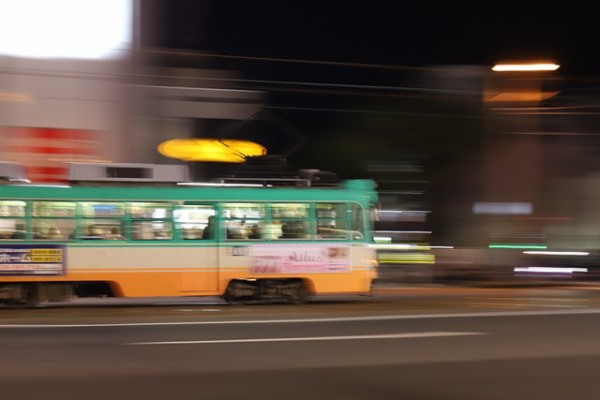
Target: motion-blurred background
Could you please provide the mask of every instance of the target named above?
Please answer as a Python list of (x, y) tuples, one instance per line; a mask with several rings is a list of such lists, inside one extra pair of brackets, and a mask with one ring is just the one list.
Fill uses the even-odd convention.
[[(241, 163), (221, 162), (207, 156), (202, 145), (189, 139), (247, 140), (262, 145), (268, 154), (286, 159), (291, 171), (304, 168), (335, 172), (339, 178), (370, 178), (377, 181), (382, 205), (376, 221), (376, 242), (381, 244), (380, 262), (406, 280), (489, 279), (596, 279), (600, 243), (600, 182), (597, 55), (594, 51), (593, 12), (508, 3), (480, 6), (455, 4), (429, 5), (300, 1), (273, 2), (161, 0), (36, 1), (32, 0), (0, 0), (0, 160), (24, 163), (33, 182), (58, 183), (66, 181), (66, 162), (168, 163), (190, 165), (194, 180), (206, 180), (238, 172)], [(160, 144), (179, 138), (187, 147), (166, 154), (157, 150)], [(281, 173), (281, 163), (271, 161), (278, 169), (263, 173)], [(503, 71), (493, 66), (520, 65)], [(540, 70), (539, 62), (554, 65)]]

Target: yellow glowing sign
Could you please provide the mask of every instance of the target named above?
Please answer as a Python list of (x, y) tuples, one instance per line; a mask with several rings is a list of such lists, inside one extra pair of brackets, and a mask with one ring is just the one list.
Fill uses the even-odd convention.
[(228, 162), (233, 163), (241, 163), (245, 161), (245, 157), (252, 156), (258, 156), (266, 154), (266, 148), (259, 144), (250, 141), (227, 139), (222, 140), (216, 139), (174, 139), (161, 143), (157, 148), (158, 152), (166, 157), (173, 158), (185, 161)]

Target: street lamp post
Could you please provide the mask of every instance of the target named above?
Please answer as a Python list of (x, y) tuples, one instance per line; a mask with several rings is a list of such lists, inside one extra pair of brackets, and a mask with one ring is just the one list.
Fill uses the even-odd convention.
[(487, 227), (490, 237), (490, 244), (501, 238), (505, 241), (516, 240), (521, 241), (531, 239), (531, 244), (540, 240), (529, 235), (540, 233), (541, 229), (536, 223), (536, 215), (544, 212), (543, 197), (544, 179), (543, 156), (543, 141), (539, 133), (541, 124), (540, 116), (535, 113), (523, 113), (524, 108), (533, 109), (539, 107), (540, 102), (556, 95), (559, 91), (548, 91), (543, 88), (543, 80), (559, 68), (557, 63), (514, 63), (498, 64), (494, 66), (484, 93), (484, 101), (490, 111), (487, 121), (488, 131), (483, 158), (483, 194), (485, 201), (510, 204), (514, 202), (523, 202), (531, 204), (532, 215), (516, 217), (504, 215), (489, 218)]

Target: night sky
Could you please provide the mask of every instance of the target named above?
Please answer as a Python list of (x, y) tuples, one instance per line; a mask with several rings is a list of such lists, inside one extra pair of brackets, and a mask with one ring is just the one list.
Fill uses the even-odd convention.
[(157, 41), (168, 47), (192, 49), (230, 55), (336, 61), (356, 63), (389, 64), (400, 66), (420, 66), (446, 64), (491, 64), (504, 59), (546, 58), (561, 64), (567, 73), (593, 73), (598, 71), (598, 56), (593, 43), (598, 39), (596, 13), (589, 9), (557, 1), (535, 2), (406, 2), (372, 1), (364, 2), (332, 1), (231, 1), (169, 0), (163, 4), (160, 0), (163, 29)]
[[(284, 154), (297, 164), (339, 172), (352, 177), (369, 175), (363, 166), (371, 159), (413, 157), (435, 159), (437, 169), (476, 150), (473, 145), (484, 124), (467, 109), (456, 108), (452, 100), (429, 97), (396, 88), (420, 86), (418, 75), (425, 68), (435, 66), (479, 65), (486, 68), (503, 61), (549, 60), (561, 64), (560, 75), (568, 82), (578, 82), (595, 91), (600, 62), (595, 42), (598, 37), (596, 15), (592, 10), (550, 1), (537, 4), (529, 2), (399, 2), (377, 1), (360, 2), (336, 1), (245, 1), (151, 0), (142, 4), (154, 7), (154, 26), (145, 39), (144, 46), (187, 50), (210, 55), (206, 59), (210, 68), (237, 72), (240, 78), (237, 87), (258, 90), (266, 94), (265, 109), (267, 122), (248, 124), (243, 131), (231, 132), (232, 121), (210, 121), (211, 127), (217, 135), (254, 139), (266, 145), (271, 153)], [(244, 137), (248, 130), (266, 135), (270, 142), (251, 135)]]

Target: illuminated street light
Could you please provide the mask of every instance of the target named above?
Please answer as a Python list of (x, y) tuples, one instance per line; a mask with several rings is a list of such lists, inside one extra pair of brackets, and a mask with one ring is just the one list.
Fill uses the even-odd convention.
[[(494, 83), (489, 85), (485, 90), (483, 100), (488, 103), (507, 103), (540, 102), (556, 96), (559, 92), (557, 91), (545, 91), (542, 87), (542, 72), (554, 72), (561, 66), (557, 64), (540, 62), (536, 63), (514, 63), (498, 64), (492, 67), (492, 71), (501, 72), (525, 73), (523, 74), (517, 74), (522, 78), (528, 78), (518, 80), (504, 79), (505, 75), (496, 75)], [(512, 78), (515, 75), (509, 74)]]
[(554, 71), (558, 69), (561, 65), (550, 63), (533, 63), (531, 64), (498, 64), (493, 67), (492, 66), (492, 70), (498, 72), (504, 72), (535, 71)]

